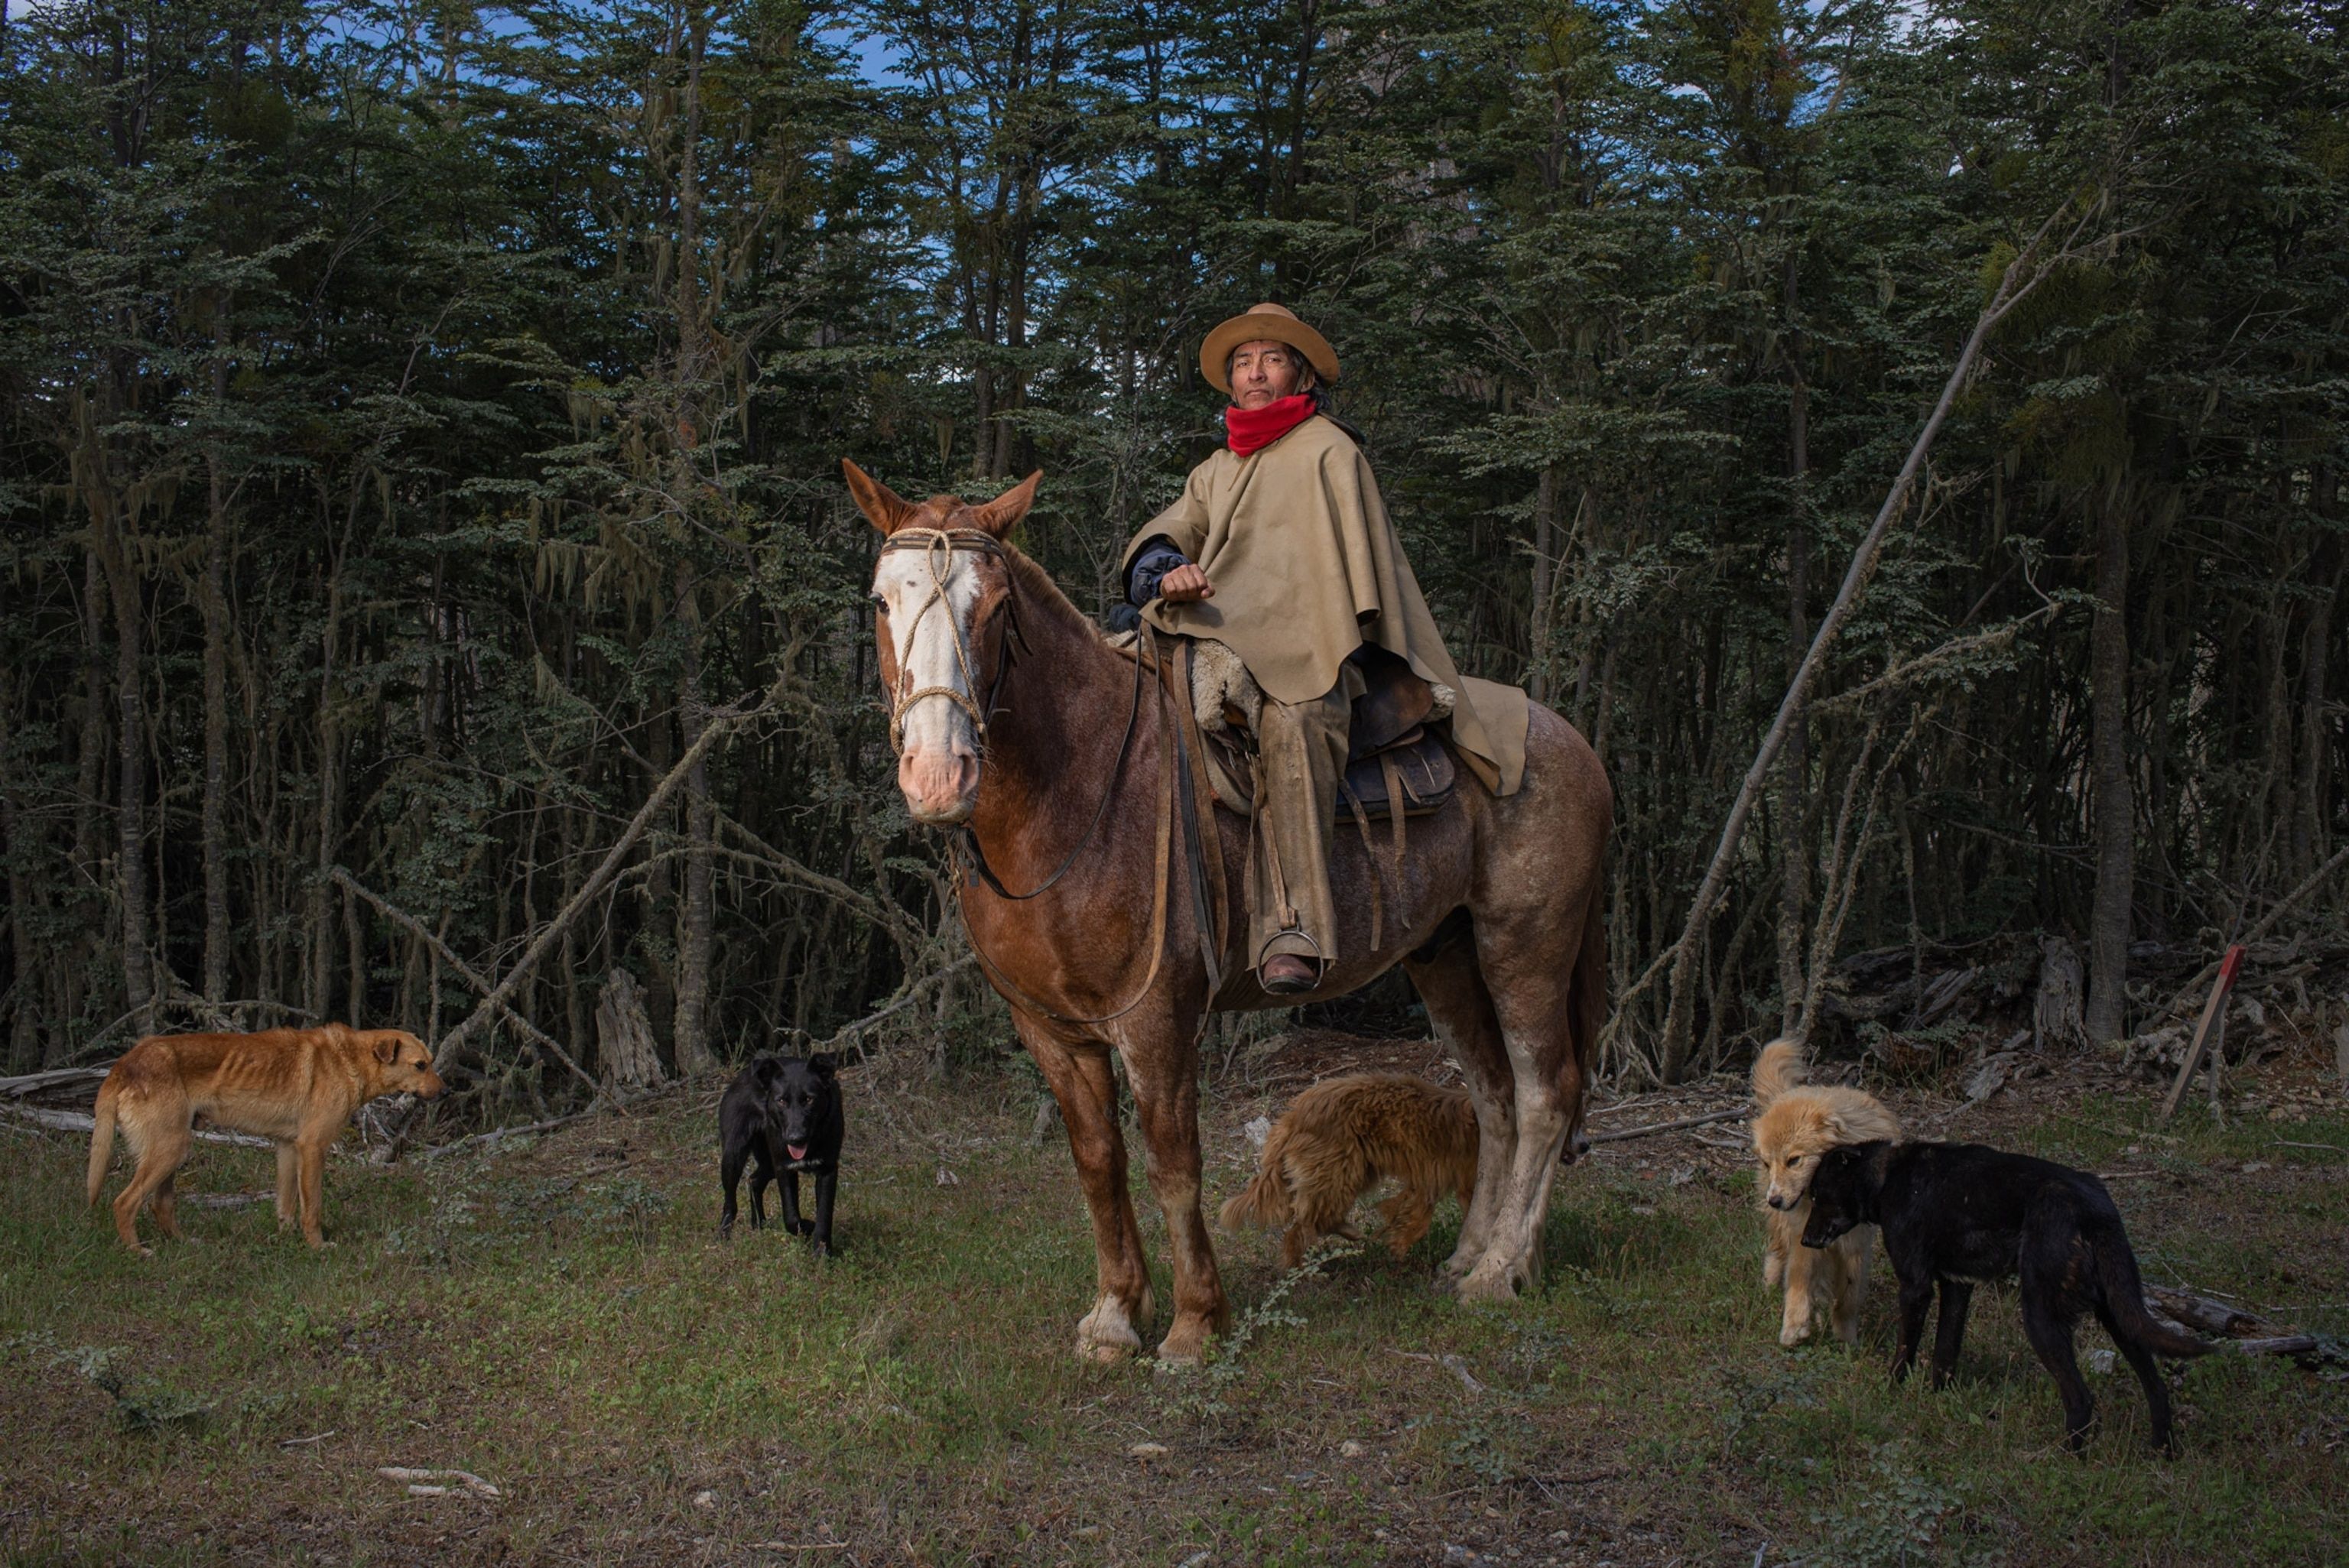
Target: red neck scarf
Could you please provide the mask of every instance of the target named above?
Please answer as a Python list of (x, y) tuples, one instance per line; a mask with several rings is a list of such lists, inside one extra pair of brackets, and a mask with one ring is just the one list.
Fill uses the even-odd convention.
[(1275, 442), (1318, 411), (1315, 398), (1309, 393), (1279, 398), (1255, 411), (1230, 406), (1226, 416), (1228, 448), (1237, 455), (1246, 457)]

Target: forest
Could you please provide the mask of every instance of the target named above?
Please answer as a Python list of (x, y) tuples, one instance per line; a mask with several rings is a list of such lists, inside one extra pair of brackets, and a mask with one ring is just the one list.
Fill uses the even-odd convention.
[[(1121, 548), (1222, 437), (1195, 356), (1205, 329), (1258, 298), (1291, 304), (1344, 356), (1336, 407), (1357, 428), (1461, 668), (1524, 686), (1588, 735), (1612, 775), (1610, 1075), (1669, 1084), (1816, 1025), (1850, 954), (1896, 953), (1897, 967), (2077, 953), (2089, 1042), (2126, 1037), (2168, 998), (2131, 963), (2334, 912), (2349, 820), (2340, 590), (2349, 563), (2349, 10), (2315, 0), (1290, 0), (1267, 6), (1106, 0), (8, 0), (0, 36), (0, 1054), (15, 1073), (105, 1057), (143, 1031), (330, 1019), (424, 1034), (492, 1118), (731, 1061), (771, 1043), (908, 1026), (944, 1068), (1003, 1050), (1009, 1034), (963, 954), (944, 840), (911, 823), (895, 789), (864, 592), (877, 540), (840, 484), (846, 456), (903, 492), (984, 498), (1044, 471), (1020, 542), (1088, 611), (1110, 607)], [(1895, 484), (1940, 400), (1946, 413), (1909, 487)]]

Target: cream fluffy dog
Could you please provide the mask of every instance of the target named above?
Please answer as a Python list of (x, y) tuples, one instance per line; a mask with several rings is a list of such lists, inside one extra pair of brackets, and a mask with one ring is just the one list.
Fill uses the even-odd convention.
[(1781, 1345), (1792, 1347), (1811, 1337), (1816, 1306), (1826, 1305), (1836, 1334), (1847, 1343), (1856, 1343), (1876, 1227), (1858, 1225), (1824, 1249), (1806, 1249), (1801, 1241), (1810, 1211), (1808, 1187), (1821, 1155), (1835, 1147), (1903, 1137), (1897, 1117), (1872, 1097), (1854, 1088), (1807, 1084), (1801, 1047), (1784, 1038), (1765, 1047), (1755, 1061), (1752, 1078), (1758, 1111), (1750, 1128), (1759, 1163), (1758, 1180), (1767, 1223), (1764, 1280), (1766, 1288), (1785, 1284)]

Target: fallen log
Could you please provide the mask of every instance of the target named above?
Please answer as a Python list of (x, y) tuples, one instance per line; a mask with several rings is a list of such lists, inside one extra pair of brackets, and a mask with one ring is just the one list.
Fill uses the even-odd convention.
[(415, 1157), (419, 1161), (432, 1161), (468, 1148), (492, 1147), (509, 1137), (520, 1137), (547, 1131), (583, 1119), (597, 1107), (533, 1123), (504, 1127), (462, 1138), (447, 1144), (423, 1149)]
[(2260, 1319), (2232, 1305), (2174, 1288), (2156, 1285), (2145, 1288), (2147, 1305), (2184, 1326), (2208, 1336), (2225, 1337), (2249, 1337), (2260, 1331)]
[(1751, 1107), (1740, 1106), (1702, 1115), (1640, 1127), (1589, 1134), (1587, 1140), (1591, 1146), (1633, 1140), (1744, 1118), (1751, 1114)]
[[(38, 1125), (61, 1130), (88, 1132), (95, 1129), (95, 1119), (89, 1113), (53, 1109), (0, 1102), (0, 1112), (27, 1120)], [(191, 1135), (198, 1140), (251, 1148), (270, 1149), (275, 1147), (271, 1140), (241, 1133), (206, 1129), (194, 1130)]]
[(2255, 1315), (2225, 1303), (2171, 1287), (2151, 1285), (2145, 1290), (2147, 1309), (2158, 1317), (2218, 1340), (2217, 1348), (2249, 1357), (2285, 1355), (2307, 1367), (2342, 1354), (2338, 1346), (2317, 1336), (2295, 1331), (2281, 1330)]
[(93, 1088), (106, 1078), (113, 1064), (60, 1068), (0, 1078), (0, 1097), (22, 1099), (78, 1084), (88, 1083)]

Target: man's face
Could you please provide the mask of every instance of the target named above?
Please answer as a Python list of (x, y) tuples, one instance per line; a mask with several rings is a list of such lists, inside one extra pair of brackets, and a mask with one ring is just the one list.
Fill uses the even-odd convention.
[(1266, 339), (1242, 344), (1231, 356), (1229, 374), (1236, 406), (1252, 411), (1296, 393), (1305, 372), (1302, 357), (1286, 345)]

